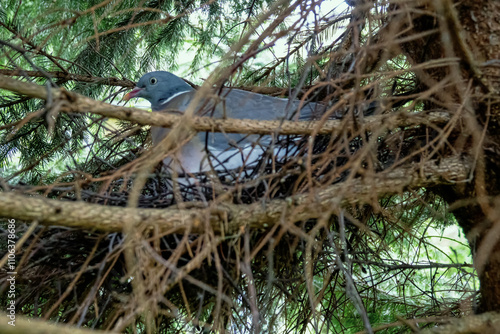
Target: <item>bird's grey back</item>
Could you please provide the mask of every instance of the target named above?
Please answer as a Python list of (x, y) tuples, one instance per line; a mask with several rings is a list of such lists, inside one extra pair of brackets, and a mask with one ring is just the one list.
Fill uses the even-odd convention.
[[(281, 120), (288, 119), (311, 120), (320, 118), (327, 106), (317, 103), (295, 100), (290, 102), (288, 99), (273, 97), (237, 89), (223, 89), (220, 95), (213, 95), (209, 97), (203, 98), (198, 107), (198, 115), (212, 117), (220, 119), (225, 118), (229, 118), (259, 120)], [(235, 134), (213, 133), (198, 133), (200, 141), (207, 144), (212, 149), (223, 151), (229, 147), (242, 146), (259, 143), (266, 146), (270, 141), (270, 137), (266, 136), (239, 134)], [(192, 90), (181, 94), (170, 99), (167, 103), (162, 105), (161, 109), (165, 110), (185, 111), (196, 93), (196, 91)], [(161, 140), (163, 131), (153, 131), (153, 143)]]
[[(232, 110), (232, 113), (227, 115), (214, 115), (215, 117), (220, 118), (224, 117), (240, 119), (269, 120), (292, 119), (310, 120), (319, 118), (321, 113), (325, 111), (325, 106), (318, 103), (296, 100), (291, 101), (285, 98), (279, 98), (236, 89), (224, 89), (220, 95), (221, 103), (225, 104), (227, 110)], [(297, 108), (301, 108), (297, 117)]]

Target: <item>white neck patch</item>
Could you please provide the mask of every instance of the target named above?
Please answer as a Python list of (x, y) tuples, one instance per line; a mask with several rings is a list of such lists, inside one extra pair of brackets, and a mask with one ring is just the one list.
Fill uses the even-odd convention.
[(160, 103), (161, 106), (163, 106), (167, 104), (169, 102), (174, 98), (182, 94), (184, 94), (189, 92), (191, 91), (181, 91), (183, 92), (179, 92), (173, 95), (166, 100)]

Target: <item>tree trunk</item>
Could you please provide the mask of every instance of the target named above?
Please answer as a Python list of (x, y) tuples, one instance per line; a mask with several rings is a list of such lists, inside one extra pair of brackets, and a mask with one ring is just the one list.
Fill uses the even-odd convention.
[[(445, 106), (452, 113), (460, 113), (462, 121), (457, 135), (448, 139), (456, 151), (469, 154), (475, 158), (475, 165), (470, 183), (438, 187), (433, 190), (447, 201), (458, 222), (466, 234), (473, 252), (475, 265), (479, 275), (481, 298), (477, 312), (500, 311), (500, 212), (497, 205), (500, 186), (497, 173), (500, 169), (499, 104), (495, 96), (500, 89), (500, 67), (497, 62), (500, 57), (500, 7), (499, 1), (480, 1), (472, 0), (453, 3), (449, 0), (429, 1), (418, 8), (438, 15), (413, 14), (413, 30), (406, 36), (410, 36), (438, 28), (436, 33), (409, 42), (401, 45), (406, 54), (417, 64), (450, 58), (450, 66), (427, 69), (417, 73), (423, 89), (431, 89), (434, 84), (449, 81), (446, 92), (440, 91), (432, 96), (435, 103), (426, 103), (425, 109), (441, 108)], [(458, 57), (460, 61), (452, 61), (453, 57)]]

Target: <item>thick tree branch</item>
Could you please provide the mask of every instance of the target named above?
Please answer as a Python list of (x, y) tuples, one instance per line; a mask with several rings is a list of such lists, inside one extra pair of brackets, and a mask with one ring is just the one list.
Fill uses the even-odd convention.
[(7, 76), (24, 76), (26, 75), (30, 77), (46, 77), (46, 74), (48, 74), (53, 78), (62, 79), (66, 81), (75, 81), (82, 82), (99, 84), (111, 86), (116, 86), (132, 88), (136, 85), (132, 80), (123, 80), (113, 77), (104, 78), (85, 75), (74, 74), (66, 72), (60, 71), (51, 71), (44, 73), (37, 71), (12, 70), (4, 69), (0, 69), (0, 74)]
[(409, 188), (429, 187), (465, 181), (473, 164), (469, 160), (456, 157), (441, 159), (439, 165), (433, 160), (421, 165), (402, 167), (392, 171), (379, 173), (370, 178), (358, 178), (339, 183), (311, 193), (292, 196), (285, 199), (272, 200), (264, 205), (257, 203), (248, 205), (222, 204), (202, 209), (181, 210), (176, 208), (156, 209), (141, 209), (105, 206), (80, 202), (59, 201), (38, 197), (30, 197), (13, 193), (0, 192), (0, 216), (22, 220), (35, 220), (46, 225), (56, 225), (104, 231), (121, 231), (125, 223), (148, 229), (153, 227), (165, 232), (189, 230), (194, 233), (203, 233), (208, 222), (215, 232), (233, 234), (246, 228), (266, 228), (279, 222), (284, 214), (287, 221), (294, 222), (315, 218), (337, 209), (344, 204), (371, 203), (381, 196), (400, 193)]
[[(17, 80), (0, 74), (0, 88), (42, 99), (47, 99), (48, 93), (52, 95), (53, 100), (59, 99), (67, 102), (61, 111), (80, 113), (92, 113), (107, 117), (130, 121), (142, 125), (152, 125), (166, 127), (170, 127), (182, 121), (184, 116), (171, 113), (153, 113), (140, 109), (117, 106), (105, 103), (62, 89), (49, 88), (31, 83)], [(215, 119), (208, 117), (192, 117), (192, 128), (198, 131), (208, 131), (232, 133), (277, 134), (286, 135), (337, 134), (346, 128), (354, 128), (354, 124), (349, 120), (307, 121), (265, 121), (233, 119)], [(449, 114), (444, 112), (434, 112), (424, 115), (411, 115), (411, 117), (404, 113), (366, 117), (363, 124), (363, 129), (367, 131), (378, 129), (382, 125), (388, 128), (394, 128), (422, 124), (442, 124), (448, 122), (450, 118)]]
[(450, 324), (440, 326), (426, 329), (421, 331), (422, 334), (446, 334), (469, 333), (498, 333), (500, 326), (500, 314), (496, 312), (489, 312), (481, 314), (471, 315), (461, 318), (455, 318), (450, 320)]
[(0, 322), (0, 332), (4, 334), (22, 334), (26, 333), (39, 334), (45, 334), (49, 333), (54, 334), (105, 334), (118, 333), (113, 331), (102, 331), (93, 329), (79, 328), (58, 323), (48, 323), (37, 318), (27, 317), (19, 315), (15, 315), (15, 326), (9, 325), (8, 322), (10, 318), (8, 314), (0, 311), (0, 316), (4, 320)]
[[(63, 79), (66, 81), (74, 81), (99, 84), (111, 86), (115, 86), (128, 88), (132, 88), (135, 86), (135, 82), (127, 79), (119, 79), (115, 77), (98, 77), (87, 75), (76, 74), (63, 71), (50, 71), (43, 73), (39, 71), (32, 71), (20, 69), (13, 70), (7, 69), (0, 69), (0, 75), (3, 75), (13, 77), (19, 76), (20, 77), (24, 76), (33, 77), (46, 77), (46, 74), (50, 74), (51, 78)], [(231, 88), (272, 96), (280, 96), (285, 97), (289, 95), (290, 90), (287, 88), (274, 87), (256, 86), (245, 86), (243, 87), (233, 87)], [(194, 88), (198, 88), (199, 86), (185, 79), (182, 79)], [(302, 91), (306, 91), (312, 87), (310, 86), (304, 86)], [(299, 92), (300, 97), (304, 92)]]

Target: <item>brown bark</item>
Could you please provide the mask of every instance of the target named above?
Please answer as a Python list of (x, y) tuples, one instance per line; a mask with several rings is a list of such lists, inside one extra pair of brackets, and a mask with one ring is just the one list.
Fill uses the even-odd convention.
[[(297, 135), (326, 134), (334, 135), (348, 129), (355, 128), (351, 119), (337, 120), (302, 121), (263, 121), (244, 119), (216, 119), (208, 117), (193, 117), (191, 125), (194, 130), (234, 133)], [(63, 89), (57, 89), (51, 88), (52, 100), (60, 100), (61, 112), (88, 113), (134, 122), (140, 125), (152, 125), (166, 127), (171, 127), (181, 121), (185, 116), (173, 113), (152, 113), (141, 109), (117, 106), (98, 101)], [(363, 125), (362, 131), (373, 131), (374, 129), (404, 127), (422, 124), (434, 124), (439, 125), (447, 123), (450, 119), (449, 115), (445, 112), (436, 111), (425, 115), (417, 115), (409, 116), (405, 114), (380, 115), (366, 118)], [(48, 92), (46, 87), (13, 79), (0, 74), (0, 88), (42, 99), (47, 99)]]
[(69, 81), (74, 81), (104, 85), (125, 87), (132, 88), (135, 86), (135, 83), (129, 80), (124, 79), (122, 80), (114, 77), (104, 78), (98, 77), (94, 77), (87, 75), (82, 75), (59, 71), (52, 71), (43, 73), (39, 71), (28, 71), (14, 70), (0, 69), (0, 74), (7, 76), (27, 76), (32, 78), (35, 77), (45, 77), (48, 73), (52, 78), (56, 78), (64, 82)]
[(235, 234), (244, 230), (248, 227), (254, 229), (265, 229), (281, 221), (281, 217), (285, 215), (289, 224), (323, 216), (325, 212), (331, 212), (339, 210), (341, 206), (349, 204), (370, 203), (376, 198), (393, 194), (399, 194), (408, 189), (434, 186), (449, 183), (461, 183), (467, 178), (472, 162), (458, 157), (452, 157), (439, 161), (429, 161), (422, 165), (415, 165), (381, 173), (371, 178), (358, 178), (345, 181), (311, 193), (292, 196), (284, 199), (274, 199), (264, 206), (260, 203), (234, 205), (236, 204), (224, 203), (200, 209), (193, 208), (189, 209), (168, 208), (164, 209), (143, 209), (106, 206), (76, 201), (76, 202), (53, 200), (40, 197), (28, 197), (13, 193), (0, 193), (0, 217), (5, 217), (23, 220), (35, 220), (42, 224), (108, 231), (122, 231), (126, 224), (131, 224), (135, 229), (146, 230), (156, 228), (165, 233), (171, 233), (189, 230), (194, 233), (203, 233), (209, 224), (214, 232), (222, 234)]
[[(500, 58), (500, 3), (493, 1), (462, 1), (453, 3), (449, 0), (440, 1), (420, 3), (420, 13), (427, 11), (433, 15), (413, 14), (413, 29), (407, 36), (416, 36), (425, 32), (434, 32), (421, 38), (414, 39), (400, 45), (406, 54), (417, 64), (444, 58), (459, 57), (460, 62), (437, 68), (427, 69), (417, 72), (422, 86), (430, 88), (440, 82), (452, 79), (451, 89), (448, 94), (436, 93), (434, 101), (449, 105), (452, 114), (452, 105), (463, 106), (466, 111), (463, 115), (464, 130), (461, 136), (449, 139), (457, 150), (471, 154), (478, 159), (471, 183), (436, 187), (434, 191), (443, 197), (451, 206), (450, 208), (466, 233), (474, 254), (475, 267), (478, 271), (481, 284), (481, 301), (477, 312), (496, 311), (500, 310), (500, 218), (496, 197), (500, 194), (500, 184), (497, 174), (500, 166), (498, 102), (490, 95), (500, 91), (500, 69), (493, 60)], [(428, 102), (426, 107), (430, 109), (436, 106)]]
[(45, 334), (49, 333), (54, 334), (106, 334), (119, 333), (115, 331), (101, 331), (93, 329), (79, 328), (72, 326), (68, 326), (60, 324), (50, 323), (37, 319), (30, 318), (19, 315), (15, 315), (15, 326), (8, 324), (9, 318), (8, 313), (1, 312), (0, 315), (4, 321), (0, 322), (0, 332), (4, 334), (22, 334), (26, 333), (39, 334)]

